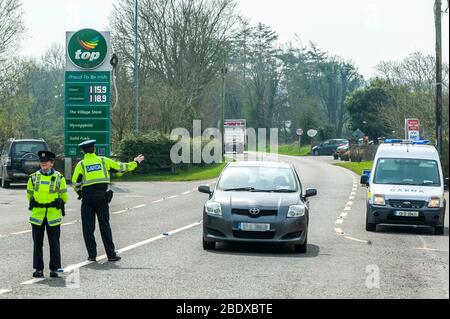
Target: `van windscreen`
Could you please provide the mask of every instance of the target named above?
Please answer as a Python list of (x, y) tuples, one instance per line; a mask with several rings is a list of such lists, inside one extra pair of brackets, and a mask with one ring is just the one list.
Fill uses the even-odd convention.
[(401, 185), (426, 186), (441, 186), (438, 166), (437, 162), (433, 160), (413, 159), (379, 159), (374, 176), (374, 184)]

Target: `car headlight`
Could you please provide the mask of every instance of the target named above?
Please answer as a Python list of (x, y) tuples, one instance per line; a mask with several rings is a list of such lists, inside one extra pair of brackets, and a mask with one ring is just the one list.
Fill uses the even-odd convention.
[(383, 206), (387, 205), (386, 204), (386, 203), (384, 195), (374, 195), (374, 205)]
[(432, 197), (430, 201), (429, 202), (428, 207), (431, 208), (440, 208), (440, 204), (441, 204), (440, 198), (436, 197)]
[(207, 202), (205, 205), (205, 210), (208, 215), (212, 216), (216, 216), (221, 217), (222, 215), (222, 208), (220, 203), (216, 202)]
[(287, 217), (290, 218), (302, 217), (305, 216), (306, 208), (304, 205), (292, 205), (291, 207), (290, 205), (288, 212)]

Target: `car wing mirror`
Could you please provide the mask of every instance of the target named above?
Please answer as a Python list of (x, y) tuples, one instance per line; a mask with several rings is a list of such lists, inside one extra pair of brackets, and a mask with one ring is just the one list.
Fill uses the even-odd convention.
[(360, 180), (361, 185), (368, 186), (369, 186), (370, 176), (371, 175), (371, 171), (364, 171), (362, 176), (361, 177), (361, 182)]
[(449, 177), (446, 177), (444, 181), (444, 186), (445, 190), (448, 190), (449, 188)]
[(211, 188), (207, 185), (202, 185), (198, 187), (198, 190), (200, 193), (204, 193), (210, 195), (212, 194)]
[(305, 198), (307, 198), (317, 196), (318, 193), (316, 189), (307, 189), (305, 193)]

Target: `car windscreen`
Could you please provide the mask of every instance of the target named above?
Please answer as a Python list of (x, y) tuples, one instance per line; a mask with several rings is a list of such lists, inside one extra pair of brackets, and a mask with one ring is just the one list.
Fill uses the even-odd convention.
[(424, 186), (441, 186), (439, 171), (437, 162), (433, 160), (415, 159), (379, 159), (375, 172), (373, 184), (405, 185)]
[(289, 168), (256, 167), (255, 167), (229, 167), (224, 172), (221, 177), (217, 188), (224, 191), (239, 190), (245, 191), (243, 190), (266, 192), (297, 192), (298, 188), (295, 176), (293, 170)]
[(25, 155), (25, 154), (32, 153), (37, 155), (38, 152), (43, 150), (47, 150), (47, 147), (45, 143), (41, 142), (17, 142), (19, 143), (14, 143), (12, 149), (12, 157), (21, 157)]

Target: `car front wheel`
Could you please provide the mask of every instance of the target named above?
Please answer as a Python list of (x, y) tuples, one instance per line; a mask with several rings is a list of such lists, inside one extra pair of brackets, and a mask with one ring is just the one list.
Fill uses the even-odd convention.
[(216, 242), (212, 241), (205, 241), (203, 238), (203, 249), (206, 250), (214, 250), (216, 247)]
[(442, 226), (438, 226), (434, 228), (434, 231), (435, 235), (444, 235), (444, 227)]

